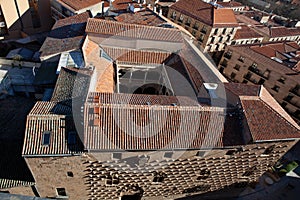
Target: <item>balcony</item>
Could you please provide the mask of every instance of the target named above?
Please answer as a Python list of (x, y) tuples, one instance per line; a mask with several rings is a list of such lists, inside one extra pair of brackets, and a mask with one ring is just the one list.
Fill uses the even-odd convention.
[(298, 88), (297, 86), (293, 88), (289, 91), (292, 93), (300, 97), (300, 88)]
[(232, 52), (228, 51), (226, 53), (225, 51), (224, 57), (228, 59), (231, 59), (232, 55)]
[(253, 78), (251, 78), (252, 74), (248, 73), (245, 75), (244, 74), (244, 79), (245, 79), (255, 84), (258, 84), (258, 81)]
[(247, 69), (250, 71), (264, 78), (264, 79), (268, 79), (268, 76), (264, 76), (266, 75), (260, 71), (260, 70), (253, 66), (251, 66)]

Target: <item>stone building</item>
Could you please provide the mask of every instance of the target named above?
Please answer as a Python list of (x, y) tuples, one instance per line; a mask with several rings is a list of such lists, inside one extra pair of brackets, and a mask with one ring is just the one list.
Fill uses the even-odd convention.
[(298, 44), (294, 42), (279, 42), (275, 43), (266, 43), (255, 45), (247, 45), (231, 46), (227, 47), (218, 67), (219, 71), (231, 81), (250, 84), (258, 84), (263, 85), (285, 110), (294, 117), (299, 120), (300, 118), (300, 103), (299, 90), (300, 86), (299, 61), (299, 50), (300, 48)]
[(209, 52), (222, 51), (228, 43), (230, 44), (239, 26), (236, 20), (233, 9), (227, 8), (223, 8), (219, 5), (214, 3), (206, 3), (201, 0), (179, 0), (170, 7), (168, 14), (168, 18), (174, 22), (180, 25), (189, 31), (197, 40), (199, 44), (205, 51)]
[(0, 39), (4, 39), (17, 38), (21, 37), (22, 34), (32, 34), (40, 32), (44, 32), (50, 30), (53, 23), (51, 19), (50, 10), (50, 0), (42, 0), (38, 1), (32, 0), (0, 0)]
[(263, 35), (258, 33), (249, 27), (250, 26), (240, 24), (241, 29), (238, 29), (233, 39), (232, 40), (230, 45), (248, 44), (261, 43), (263, 42), (264, 38), (264, 36)]
[(243, 187), (254, 181), (280, 158), (300, 138), (299, 127), (271, 96), (263, 86), (250, 85), (234, 83), (222, 83), (208, 66), (203, 65), (198, 71), (200, 57), (192, 44), (185, 39), (178, 30), (108, 21), (89, 18), (86, 29), (87, 36), (82, 47), (86, 67), (79, 69), (71, 67), (61, 69), (51, 102), (37, 102), (27, 118), (27, 125), (22, 153), (34, 177), (36, 190), (41, 197), (80, 199), (145, 199), (178, 198), (217, 190), (228, 186)]
[(51, 0), (51, 15), (54, 20), (57, 20), (66, 18), (75, 15), (83, 13), (89, 10), (92, 15), (92, 16), (96, 16), (99, 12), (99, 14), (104, 12), (104, 1), (100, 0), (87, 0), (83, 1), (79, 0)]

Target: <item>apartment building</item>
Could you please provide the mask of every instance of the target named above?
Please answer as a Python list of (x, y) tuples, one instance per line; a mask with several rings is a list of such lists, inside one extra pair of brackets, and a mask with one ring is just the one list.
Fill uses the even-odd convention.
[(239, 26), (235, 17), (233, 10), (229, 8), (223, 8), (220, 5), (213, 2), (207, 3), (200, 0), (180, 0), (173, 4), (169, 9), (168, 18), (174, 22), (182, 26), (190, 32), (194, 36), (201, 47), (207, 52), (223, 51), (227, 44), (230, 44)]
[[(287, 151), (300, 138), (299, 127), (271, 96), (263, 86), (229, 83), (222, 84), (204, 65), (199, 72), (194, 61), (201, 59), (188, 41), (184, 39), (178, 30), (108, 21), (97, 19), (89, 19), (86, 28), (87, 36), (82, 48), (85, 61), (85, 68), (62, 67), (51, 101), (45, 102), (37, 102), (27, 117), (26, 130), (22, 154), (34, 177), (36, 190), (41, 197), (79, 199), (130, 199), (134, 200), (170, 197), (179, 198), (221, 189), (229, 186), (242, 188), (255, 181)], [(132, 46), (132, 41), (139, 41), (141, 46)], [(206, 98), (214, 90), (212, 100)], [(221, 95), (223, 90), (226, 94), (226, 102)], [(184, 93), (190, 88), (196, 98), (190, 93)], [(172, 75), (172, 69), (177, 71), (177, 76)]]
[(290, 115), (299, 120), (300, 118), (300, 93), (299, 52), (300, 48), (298, 44), (294, 42), (278, 42), (276, 43), (267, 43), (254, 45), (250, 45), (228, 46), (222, 58), (218, 67), (219, 71), (231, 81), (250, 84), (262, 84)]
[(25, 34), (31, 34), (46, 31), (50, 29), (53, 24), (50, 13), (50, 0), (1, 0), (0, 3), (0, 39), (13, 38), (21, 37), (21, 33)]
[(263, 36), (264, 37), (263, 41), (266, 42), (287, 41), (294, 41), (298, 43), (299, 45), (300, 41), (300, 27), (287, 27), (280, 25), (276, 23), (271, 19), (272, 17), (268, 15), (263, 15), (263, 13), (259, 13), (250, 11), (248, 12), (243, 12), (235, 16), (240, 24), (246, 24), (251, 29), (255, 32)]
[(96, 16), (96, 15), (104, 12), (104, 1), (102, 0), (84, 0), (86, 1), (78, 0), (50, 0), (51, 2), (51, 15), (54, 20), (57, 20), (69, 17), (78, 14), (80, 14), (87, 11), (88, 10), (91, 12), (92, 16)]
[(233, 39), (232, 40), (230, 45), (248, 44), (261, 43), (264, 41), (264, 35), (260, 34), (252, 29), (247, 25), (240, 24), (240, 29), (237, 30), (235, 35)]
[(246, 8), (245, 7), (242, 3), (235, 1), (228, 0), (224, 0), (222, 1), (217, 1), (218, 4), (225, 8), (230, 8), (234, 11), (237, 12), (242, 11)]

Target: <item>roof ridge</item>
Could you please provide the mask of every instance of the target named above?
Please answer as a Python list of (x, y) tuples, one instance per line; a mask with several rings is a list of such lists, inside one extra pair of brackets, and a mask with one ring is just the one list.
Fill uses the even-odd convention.
[[(138, 27), (152, 29), (158, 29), (165, 30), (166, 28), (154, 26), (150, 26), (138, 24), (133, 24), (121, 22), (116, 21), (108, 20), (93, 18), (89, 18), (87, 22), (87, 28), (90, 21), (96, 22), (97, 21), (99, 22), (100, 21), (104, 23), (115, 24), (117, 24), (129, 27)], [(179, 32), (179, 30), (175, 29), (168, 29), (168, 31)]]
[(123, 50), (133, 51), (140, 52), (148, 52), (159, 53), (172, 54), (172, 52), (164, 51), (157, 50), (153, 49), (136, 49), (130, 48), (120, 47), (116, 47), (108, 46), (100, 44), (99, 46), (103, 49), (104, 48), (112, 49)]

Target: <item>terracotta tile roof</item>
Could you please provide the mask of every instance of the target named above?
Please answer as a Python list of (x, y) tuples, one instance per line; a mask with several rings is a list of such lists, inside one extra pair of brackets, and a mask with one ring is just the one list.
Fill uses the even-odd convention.
[(238, 29), (234, 37), (235, 40), (240, 39), (258, 38), (262, 38), (263, 36), (247, 26), (248, 25), (240, 25), (241, 29)]
[[(283, 42), (281, 43), (273, 43), (263, 44), (258, 46), (254, 46), (250, 47), (252, 50), (269, 58), (275, 57), (278, 58), (283, 61), (288, 61), (291, 57), (292, 56), (288, 54), (291, 53), (295, 53), (300, 47), (296, 42)], [(295, 59), (294, 65), (296, 64), (295, 62), (300, 61), (300, 58), (296, 57), (292, 57), (294, 61)], [(288, 63), (289, 65), (293, 65), (293, 62), (289, 61)]]
[(263, 101), (258, 98), (254, 100), (241, 99), (241, 104), (243, 108), (244, 112), (252, 137), (253, 141), (274, 140), (294, 138), (300, 138), (300, 129), (297, 128), (284, 118), (277, 112), (271, 107)]
[(102, 57), (99, 57), (100, 49), (99, 45), (88, 38), (86, 39), (85, 48), (82, 50), (84, 51), (86, 66), (93, 66), (94, 69), (93, 74), (91, 78), (90, 85), (90, 91), (104, 92), (108, 92), (110, 93), (114, 92), (115, 85), (115, 81), (114, 79), (115, 75), (113, 65), (113, 63)]
[(224, 83), (225, 88), (233, 93), (238, 96), (258, 96), (260, 91), (260, 86), (258, 85), (249, 85), (238, 83)]
[(291, 124), (294, 126), (299, 128), (298, 124), (293, 120), (293, 119), (281, 106), (270, 94), (267, 90), (267, 89), (262, 86), (261, 85), (260, 93), (259, 95), (260, 99), (270, 106), (272, 108), (284, 118)]
[(157, 15), (152, 11), (148, 9), (147, 9), (133, 13), (129, 12), (131, 13), (125, 12), (127, 13), (122, 13), (114, 18), (116, 21), (121, 22), (132, 24), (148, 25), (155, 26), (159, 25), (165, 22), (167, 22)]
[(170, 8), (175, 10), (185, 15), (189, 16), (202, 22), (210, 26), (238, 26), (237, 22), (232, 9), (224, 9), (220, 8), (216, 9), (212, 4), (206, 3), (201, 0), (179, 0), (170, 7)]
[(181, 13), (194, 18), (205, 23), (206, 24), (212, 26), (213, 24), (213, 6), (200, 0), (179, 0), (170, 7), (170, 8), (175, 10)]
[(60, 104), (56, 102), (41, 101), (36, 103), (30, 112), (29, 115), (55, 115), (59, 114), (60, 115), (71, 115), (72, 113), (72, 112), (71, 108), (65, 105)]
[(84, 145), (87, 150), (93, 151), (118, 149), (129, 150), (172, 149), (178, 149), (195, 148), (223, 146), (222, 140), (224, 121), (223, 110), (219, 108), (199, 107), (166, 106), (130, 105), (106, 104), (86, 104), (87, 113), (85, 113), (87, 123), (85, 129)]
[(111, 10), (116, 11), (122, 11), (127, 10), (127, 9), (129, 5), (130, 4), (134, 6), (135, 7), (139, 7), (139, 4), (137, 2), (130, 0), (114, 0), (112, 3), (113, 9)]
[(100, 105), (109, 104), (131, 105), (159, 105), (172, 106), (170, 105), (175, 104), (178, 106), (199, 106), (197, 99), (193, 99), (189, 97), (183, 96), (170, 96), (158, 95), (136, 94), (124, 94), (112, 93), (114, 94), (106, 93), (97, 93), (93, 92), (88, 95), (87, 103), (95, 103)]
[(102, 48), (112, 59), (117, 61), (118, 63), (122, 62), (123, 63), (146, 64), (161, 64), (165, 62), (172, 54), (167, 52), (152, 51), (142, 50), (137, 50), (121, 48), (115, 48), (102, 46)]
[(67, 5), (76, 11), (82, 10), (82, 9), (90, 7), (101, 2), (101, 0), (58, 0), (58, 2), (62, 2), (62, 3)]
[(300, 30), (299, 26), (298, 28), (294, 28), (278, 27), (273, 27), (271, 28), (270, 29), (270, 37), (279, 37), (296, 36), (300, 36)]
[(235, 15), (232, 9), (225, 8), (223, 9), (214, 9), (213, 24), (214, 27), (227, 27), (225, 26), (235, 27), (239, 26), (236, 19)]
[[(114, 72), (114, 70), (113, 63), (111, 63), (107, 65), (102, 65), (105, 66), (105, 70), (103, 71), (101, 75), (99, 75), (97, 81), (97, 85), (95, 91), (98, 92), (113, 93), (115, 89)], [(96, 72), (97, 70), (98, 72), (98, 67), (96, 67)], [(97, 72), (95, 73), (99, 74)]]
[(94, 19), (89, 19), (87, 24), (86, 31), (88, 33), (96, 33), (101, 34), (118, 36), (131, 38), (142, 39), (161, 41), (180, 42), (184, 41), (183, 40), (181, 34), (179, 30), (148, 26), (132, 24), (128, 24), (124, 23), (105, 20), (100, 19), (96, 19), (92, 18)]
[(57, 81), (51, 100), (52, 101), (59, 102), (71, 100), (76, 98), (83, 100), (85, 100), (88, 91), (90, 80), (91, 71), (83, 70), (78, 70), (74, 68), (66, 68), (62, 67), (59, 75)]
[(219, 1), (216, 3), (224, 7), (228, 7), (231, 8), (236, 7), (240, 7), (245, 6), (241, 3), (236, 1), (232, 1), (226, 2)]
[[(263, 51), (259, 51), (260, 46), (258, 45), (240, 45), (238, 46), (228, 46), (228, 50), (235, 52), (237, 52), (244, 57), (252, 60), (257, 63), (264, 63), (264, 65), (267, 65), (270, 70), (276, 72), (280, 74), (288, 74), (295, 73), (295, 72), (292, 68), (292, 67), (285, 66), (284, 64), (279, 63), (274, 60), (270, 59), (269, 55), (273, 55), (274, 50), (272, 49), (271, 48), (271, 53), (267, 51), (268, 55), (264, 55), (267, 53)], [(300, 74), (292, 76), (289, 76), (289, 78), (294, 80), (298, 82), (298, 80), (300, 76)]]
[[(82, 153), (83, 147), (82, 143), (76, 131), (76, 128), (72, 117), (70, 117), (63, 115), (42, 115), (38, 114), (32, 115), (31, 114), (27, 116), (26, 130), (22, 154), (23, 156), (46, 155), (52, 155), (73, 154)], [(45, 131), (50, 131), (50, 141), (49, 145), (43, 145), (43, 139)], [(72, 131), (75, 135), (75, 143), (68, 143), (68, 135)]]
[(58, 20), (53, 27), (49, 35), (46, 39), (41, 48), (40, 49), (40, 53), (41, 53), (40, 57), (44, 57), (57, 55), (61, 53), (62, 52), (80, 49), (83, 39), (85, 32), (86, 23), (89, 17), (90, 17), (88, 12), (84, 12), (84, 13), (67, 18), (66, 19)]

